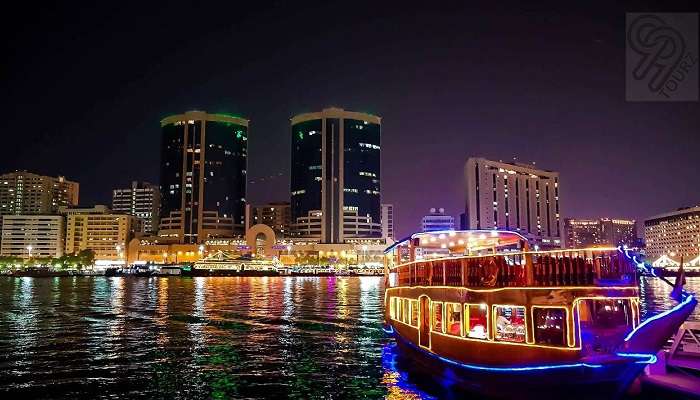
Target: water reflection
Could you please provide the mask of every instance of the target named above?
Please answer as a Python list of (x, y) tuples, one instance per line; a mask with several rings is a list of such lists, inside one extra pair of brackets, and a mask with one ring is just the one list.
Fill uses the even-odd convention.
[[(393, 341), (385, 336), (381, 328), (383, 301), (383, 279), (379, 277), (293, 278), (71, 278), (42, 279), (22, 278), (0, 278), (0, 390), (4, 398), (45, 397), (49, 392), (52, 398), (122, 398), (153, 397), (179, 399), (204, 398), (354, 398), (427, 399), (460, 396), (446, 391), (443, 383), (433, 384), (412, 367), (411, 360), (402, 359)], [(676, 304), (668, 298), (669, 288), (657, 280), (644, 280), (640, 286), (643, 294), (642, 315), (646, 317)], [(700, 291), (700, 278), (688, 278), (688, 289)], [(700, 310), (695, 310), (694, 318), (700, 320)]]

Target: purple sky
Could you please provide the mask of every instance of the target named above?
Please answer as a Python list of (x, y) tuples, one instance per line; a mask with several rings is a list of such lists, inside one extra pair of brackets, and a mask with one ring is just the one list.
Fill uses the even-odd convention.
[(456, 217), (464, 208), (463, 165), (469, 156), (530, 162), (561, 173), (561, 200), (563, 216), (643, 218), (683, 206), (700, 203), (700, 103), (629, 103), (625, 102), (624, 15), (625, 10), (693, 10), (694, 2), (638, 4), (608, 8), (604, 6), (523, 9), (513, 5), (485, 8), (455, 4), (432, 8), (352, 2), (285, 5), (279, 1), (264, 5), (235, 6), (231, 2), (214, 5), (131, 6), (120, 2), (67, 9), (56, 6), (22, 12), (3, 26), (5, 62), (1, 65), (4, 151), (0, 164), (1, 170), (26, 169), (48, 174), (62, 174), (81, 183), (81, 203), (110, 202), (111, 190), (132, 180), (158, 180), (160, 117), (193, 109), (234, 113), (250, 118), (249, 199), (254, 202), (289, 200), (289, 116), (332, 105), (382, 116), (382, 201), (394, 203), (399, 237), (417, 229), (420, 218), (431, 207), (443, 207)]

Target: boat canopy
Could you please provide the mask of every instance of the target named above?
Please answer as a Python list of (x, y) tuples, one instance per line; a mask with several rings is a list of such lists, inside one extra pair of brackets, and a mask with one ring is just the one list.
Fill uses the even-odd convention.
[(499, 248), (517, 245), (521, 247), (528, 247), (528, 241), (524, 236), (516, 232), (500, 230), (448, 230), (444, 231), (417, 232), (385, 249), (385, 254), (393, 251), (395, 248), (411, 244), (415, 247), (431, 250), (445, 249), (452, 253), (468, 253), (486, 249)]

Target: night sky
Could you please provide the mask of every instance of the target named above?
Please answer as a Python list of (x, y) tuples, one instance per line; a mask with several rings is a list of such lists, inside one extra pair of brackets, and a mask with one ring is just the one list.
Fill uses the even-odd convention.
[(80, 183), (81, 204), (111, 203), (111, 190), (137, 179), (158, 182), (160, 118), (192, 109), (233, 113), (250, 119), (248, 199), (255, 203), (289, 199), (290, 116), (333, 106), (382, 116), (382, 201), (394, 203), (399, 237), (417, 229), (421, 216), (431, 207), (443, 207), (456, 216), (464, 210), (463, 165), (469, 156), (526, 162), (561, 173), (561, 200), (563, 216), (587, 217), (612, 216), (639, 219), (700, 202), (700, 103), (626, 103), (625, 98), (624, 11), (697, 11), (697, 2), (589, 6), (582, 8), (559, 2), (560, 7), (503, 5), (490, 8), (454, 3), (432, 7), (356, 1), (311, 3), (257, 2), (253, 4), (172, 2), (155, 5), (145, 1), (132, 4), (125, 2), (60, 2), (40, 9), (32, 3), (3, 18), (3, 61), (0, 66), (3, 147), (0, 171), (23, 169), (50, 175), (61, 174)]

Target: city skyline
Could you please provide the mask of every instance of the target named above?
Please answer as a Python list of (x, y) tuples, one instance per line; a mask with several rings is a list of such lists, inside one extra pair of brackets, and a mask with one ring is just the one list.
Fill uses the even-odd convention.
[[(389, 24), (413, 40), (403, 40), (380, 22), (396, 9), (379, 4), (367, 19), (346, 17), (322, 38), (309, 27), (290, 30), (338, 8), (332, 3), (319, 7), (279, 5), (264, 11), (252, 5), (234, 10), (247, 16), (244, 23), (232, 25), (228, 19), (211, 14), (203, 29), (177, 33), (150, 25), (152, 19), (176, 21), (171, 11), (146, 6), (120, 40), (107, 35), (129, 10), (118, 10), (98, 28), (90, 25), (108, 12), (100, 7), (84, 10), (76, 22), (69, 8), (39, 10), (35, 17), (49, 28), (65, 21), (75, 22), (50, 41), (23, 26), (16, 32), (21, 44), (9, 56), (3, 108), (8, 112), (4, 130), (23, 133), (6, 137), (8, 147), (17, 149), (0, 161), (1, 171), (20, 169), (51, 175), (62, 175), (81, 183), (81, 204), (110, 204), (110, 192), (123, 181), (159, 181), (159, 120), (166, 115), (192, 109), (240, 114), (251, 121), (248, 197), (253, 205), (289, 199), (289, 118), (295, 114), (335, 106), (383, 116), (382, 202), (395, 204), (397, 210), (396, 231), (399, 238), (411, 232), (429, 204), (442, 204), (450, 214), (458, 215), (464, 204), (462, 169), (468, 157), (536, 163), (536, 167), (558, 171), (562, 179), (562, 216), (580, 218), (610, 216), (640, 220), (659, 213), (700, 203), (697, 193), (698, 103), (627, 103), (624, 96), (624, 8), (597, 14), (595, 7), (581, 14), (553, 10), (487, 9), (474, 13), (454, 5), (452, 10), (428, 10), (419, 21), (409, 11), (399, 11)], [(337, 42), (348, 50), (343, 56), (332, 55), (320, 70), (311, 63), (289, 63), (297, 49), (291, 42), (310, 54)], [(175, 62), (179, 56), (202, 45), (215, 62), (185, 66)], [(113, 61), (114, 54), (127, 50), (150, 66), (136, 67)], [(251, 54), (243, 64), (221, 51), (233, 43)], [(70, 37), (80, 54), (60, 45), (63, 36)], [(55, 59), (51, 66), (40, 61), (36, 48)], [(404, 185), (404, 176), (414, 176), (420, 185)], [(175, 78), (186, 77), (183, 89), (171, 84)], [(555, 28), (561, 24), (578, 28), (563, 33)], [(89, 27), (98, 29), (93, 35), (80, 34)], [(69, 67), (61, 66), (60, 60), (76, 61)], [(194, 8), (191, 15), (205, 14), (206, 10)], [(489, 61), (474, 55), (486, 51)], [(256, 35), (262, 27), (269, 29), (265, 35)], [(416, 41), (422, 44), (418, 53), (413, 48)], [(679, 8), (691, 8), (691, 3), (680, 3)], [(639, 8), (655, 8), (652, 2)], [(39, 109), (43, 118), (33, 118)], [(427, 200), (422, 194), (435, 193)]]

